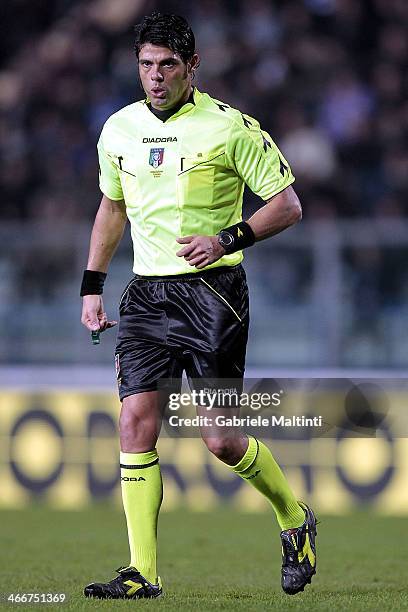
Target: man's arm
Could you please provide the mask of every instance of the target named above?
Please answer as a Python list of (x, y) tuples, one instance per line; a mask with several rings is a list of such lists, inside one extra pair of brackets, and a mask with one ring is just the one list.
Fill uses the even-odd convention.
[[(288, 187), (268, 200), (265, 205), (252, 215), (247, 222), (253, 231), (256, 241), (260, 241), (279, 233), (299, 221), (303, 215), (298, 197), (292, 187)], [(177, 252), (178, 256), (185, 258), (191, 266), (201, 269), (221, 258), (225, 254), (225, 250), (219, 243), (218, 236), (189, 236), (176, 239), (181, 244), (186, 244), (183, 248)]]
[(112, 200), (104, 195), (102, 199), (96, 216), (91, 235), (90, 246), (87, 269), (102, 272), (107, 272), (108, 266), (119, 243), (122, 238), (127, 219), (126, 212), (126, 208), (123, 200), (117, 201)]
[[(87, 268), (89, 270), (106, 273), (110, 262), (123, 234), (127, 219), (126, 214), (126, 208), (123, 200), (118, 201), (114, 201), (103, 195), (92, 230)], [(85, 295), (83, 298), (83, 304), (81, 321), (90, 331), (103, 331), (108, 328), (116, 325), (117, 321), (108, 321), (107, 316), (104, 310), (103, 303), (101, 295)]]
[(302, 219), (302, 209), (298, 198), (293, 188), (290, 186), (285, 189), (268, 200), (265, 205), (252, 215), (247, 222), (250, 226), (255, 236), (256, 241), (263, 240), (279, 233)]

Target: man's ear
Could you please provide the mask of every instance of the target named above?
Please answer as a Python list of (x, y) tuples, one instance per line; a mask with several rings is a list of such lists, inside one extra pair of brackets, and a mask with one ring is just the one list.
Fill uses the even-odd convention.
[(200, 58), (198, 54), (196, 53), (195, 53), (187, 64), (188, 70), (188, 72), (194, 74), (195, 70), (199, 67), (200, 63)]

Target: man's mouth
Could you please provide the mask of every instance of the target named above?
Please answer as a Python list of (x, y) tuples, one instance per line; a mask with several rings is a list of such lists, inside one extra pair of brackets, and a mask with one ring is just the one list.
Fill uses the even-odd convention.
[(153, 88), (152, 90), (151, 88), (151, 93), (154, 97), (161, 98), (165, 97), (166, 93), (166, 90), (161, 88)]

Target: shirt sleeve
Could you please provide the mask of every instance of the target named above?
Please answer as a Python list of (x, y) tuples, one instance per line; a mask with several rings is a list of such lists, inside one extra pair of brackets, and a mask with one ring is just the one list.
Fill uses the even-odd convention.
[(268, 133), (262, 130), (258, 122), (253, 118), (246, 115), (241, 115), (232, 123), (227, 144), (227, 157), (232, 167), (253, 192), (264, 200), (269, 199), (290, 185), (295, 180), (288, 163)]
[(124, 199), (118, 167), (114, 161), (114, 157), (107, 152), (105, 146), (105, 133), (103, 129), (97, 145), (99, 164), (99, 185), (102, 193), (112, 200), (116, 200), (116, 201)]

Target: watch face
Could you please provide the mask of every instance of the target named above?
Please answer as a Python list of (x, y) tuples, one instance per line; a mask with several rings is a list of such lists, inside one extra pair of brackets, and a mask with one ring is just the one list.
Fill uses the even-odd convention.
[(224, 247), (229, 247), (233, 244), (234, 240), (233, 236), (230, 233), (226, 232), (221, 232), (220, 235), (220, 244)]

